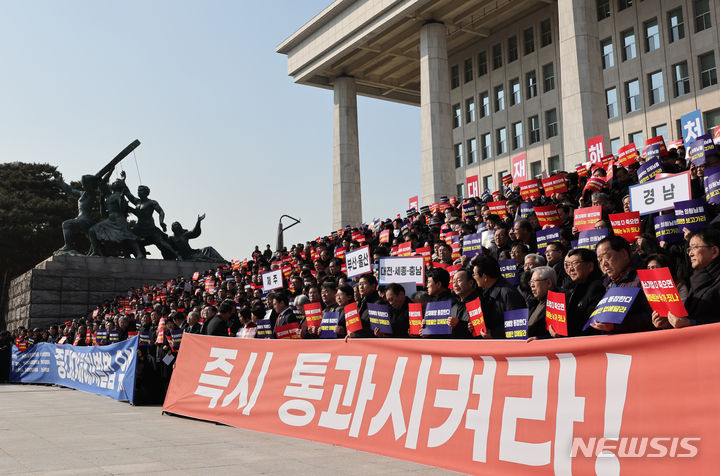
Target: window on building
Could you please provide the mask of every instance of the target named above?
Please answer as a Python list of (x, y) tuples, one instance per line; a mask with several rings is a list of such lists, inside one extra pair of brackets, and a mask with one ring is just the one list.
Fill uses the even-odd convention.
[(555, 155), (555, 156), (548, 157), (548, 170), (551, 172), (560, 171), (562, 168), (559, 155)]
[(485, 51), (481, 51), (483, 52), (478, 53), (478, 77), (481, 77), (487, 74), (487, 55)]
[(537, 82), (536, 73), (534, 70), (526, 73), (526, 77), (527, 93), (526, 92), (527, 99), (530, 99), (536, 97), (538, 93), (538, 89)]
[(531, 177), (536, 178), (542, 175), (542, 170), (541, 161), (535, 161), (530, 163), (530, 169)]
[(505, 109), (505, 101), (504, 90), (503, 86), (497, 86), (494, 91), (495, 101), (495, 112), (497, 112)]
[(635, 144), (636, 148), (640, 148), (643, 147), (644, 143), (643, 131), (638, 131), (636, 132), (630, 133), (628, 136), (628, 143), (632, 143)]
[(543, 66), (544, 91), (545, 92), (552, 91), (555, 87), (555, 83), (554, 66), (552, 62)]
[(628, 8), (633, 5), (633, 0), (618, 0), (618, 11), (621, 11)]
[(497, 69), (501, 67), (502, 65), (502, 45), (499, 43), (492, 47), (493, 61), (493, 69)]
[(510, 100), (510, 106), (518, 105), (521, 101), (521, 89), (520, 85), (519, 78), (515, 78), (510, 81), (509, 88), (511, 93)]
[(465, 197), (465, 188), (466, 184), (458, 184), (457, 183), (456, 188), (457, 197)]
[(622, 52), (622, 57), (623, 61), (627, 61), (636, 57), (636, 50), (634, 30), (632, 28), (621, 32), (622, 43), (623, 47)]
[(674, 85), (674, 93), (675, 97), (678, 97), (690, 93), (690, 85), (687, 62), (683, 61), (683, 62), (676, 64), (672, 66)]
[(640, 106), (640, 90), (639, 81), (637, 79), (625, 82), (626, 109), (626, 113), (631, 113), (638, 110)]
[(683, 137), (683, 131), (680, 118), (675, 121), (676, 129), (676, 137), (681, 138)]
[(700, 89), (717, 84), (717, 74), (715, 62), (714, 51), (711, 51), (698, 57), (698, 61), (700, 74)]
[(458, 65), (455, 65), (451, 67), (451, 89), (457, 88), (460, 84), (459, 69)]
[(557, 136), (558, 134), (557, 113), (555, 108), (545, 111), (546, 135), (546, 137), (549, 138)]
[(470, 123), (475, 121), (475, 101), (473, 97), (465, 99), (465, 119), (466, 123)]
[(539, 117), (536, 115), (530, 117), (528, 121), (529, 137), (529, 144), (533, 144), (540, 141), (540, 128)]
[(703, 123), (706, 128), (706, 133), (712, 134), (713, 130), (720, 125), (720, 108), (712, 110), (703, 113)]
[(462, 151), (463, 146), (462, 143), (461, 143), (454, 144), (455, 168), (459, 168), (463, 166), (463, 149)]
[(507, 152), (507, 143), (506, 130), (504, 127), (496, 130), (496, 145), (497, 155), (501, 155)]
[(611, 37), (601, 41), (602, 59), (602, 63), (603, 69), (607, 69), (613, 67), (614, 65), (613, 46)]
[(491, 143), (491, 133), (486, 133), (481, 136), (481, 154), (482, 160), (486, 160), (491, 158), (492, 154)]
[(524, 30), (523, 34), (524, 46), (524, 56), (534, 52), (534, 30), (531, 26), (530, 28)]
[(655, 126), (651, 128), (652, 137), (655, 137), (662, 136), (666, 144), (668, 143), (670, 138), (668, 135), (668, 131), (666, 123), (661, 125)]
[(492, 175), (488, 175), (483, 177), (483, 190), (486, 190), (491, 192), (495, 190), (494, 188), (493, 177)]
[(473, 68), (472, 58), (469, 58), (464, 61), (464, 82), (467, 83), (473, 80), (474, 79)]
[(614, 156), (615, 155), (617, 154), (621, 146), (621, 143), (620, 138), (612, 138), (610, 141), (611, 148), (611, 152)]
[(679, 7), (667, 13), (668, 21), (669, 39), (670, 43), (678, 41), (685, 37), (682, 7)]
[(664, 93), (663, 78), (662, 71), (658, 71), (648, 75), (649, 95), (649, 106), (660, 103), (664, 101)]
[(658, 23), (656, 18), (647, 21), (643, 23), (645, 35), (645, 51), (650, 52), (656, 50), (660, 48), (660, 41), (659, 28)]
[(609, 17), (611, 13), (610, 2), (609, 0), (597, 0), (597, 13), (598, 21), (602, 20)]
[(540, 23), (541, 33), (541, 47), (544, 47), (552, 43), (552, 34), (550, 18), (545, 20)]
[(490, 112), (489, 96), (487, 90), (479, 95), (479, 101), (480, 109), (479, 113), (481, 118), (488, 116)]
[(618, 116), (617, 97), (617, 92), (616, 88), (610, 88), (605, 91), (606, 95), (607, 116), (609, 120)]
[(696, 33), (712, 27), (711, 19), (710, 4), (709, 0), (694, 0), (695, 25), (695, 29)]
[(467, 140), (467, 163), (468, 165), (476, 162), (477, 158), (477, 142), (475, 138), (470, 138), (472, 139)]
[(518, 59), (518, 43), (517, 36), (513, 36), (508, 39), (508, 64)]
[(455, 104), (452, 106), (453, 122), (453, 128), (458, 128), (461, 124), (461, 105), (459, 104)]
[(523, 131), (522, 122), (517, 122), (512, 124), (512, 149), (515, 150), (523, 147)]

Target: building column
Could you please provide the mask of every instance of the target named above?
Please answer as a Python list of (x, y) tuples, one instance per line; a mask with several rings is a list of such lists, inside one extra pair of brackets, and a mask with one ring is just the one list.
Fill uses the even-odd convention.
[(420, 32), (420, 72), (421, 106), (421, 205), (428, 205), (439, 200), (442, 195), (456, 195), (455, 176), (452, 137), (450, 94), (450, 80), (446, 39), (446, 29), (443, 23), (434, 22), (423, 25)]
[(562, 110), (561, 124), (563, 136), (563, 149), (565, 170), (573, 171), (576, 164), (588, 161), (586, 140), (601, 134), (604, 138), (604, 149), (609, 153), (610, 140), (605, 98), (597, 17), (595, 3), (584, 0), (558, 0), (559, 55)]
[(353, 77), (336, 77), (334, 84), (334, 109), (333, 114), (334, 120), (333, 143), (333, 229), (337, 230), (347, 225), (358, 226), (362, 223), (362, 214), (357, 114), (356, 83)]

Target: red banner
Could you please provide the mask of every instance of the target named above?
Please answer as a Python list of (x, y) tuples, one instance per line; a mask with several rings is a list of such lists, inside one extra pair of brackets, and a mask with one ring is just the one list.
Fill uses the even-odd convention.
[(467, 191), (466, 198), (479, 197), (479, 184), (477, 175), (473, 175), (466, 178), (466, 185)]
[(638, 156), (635, 144), (631, 142), (631, 144), (621, 147), (618, 151), (618, 157), (620, 165), (624, 167), (627, 167), (637, 162), (638, 160)]
[(481, 299), (477, 298), (472, 301), (466, 304), (466, 309), (468, 313), (469, 321), (472, 326), (472, 332), (473, 336), (481, 336), (482, 333), (486, 333), (487, 331), (483, 313), (481, 306), (480, 300)]
[(542, 183), (545, 195), (549, 197), (549, 196), (553, 194), (558, 193), (558, 194), (567, 192), (567, 186), (563, 174), (558, 174), (545, 179), (542, 179)]
[(548, 331), (552, 328), (557, 335), (568, 336), (567, 323), (567, 319), (565, 294), (561, 292), (548, 291), (546, 306), (546, 327)]
[(593, 164), (600, 163), (602, 158), (605, 154), (604, 153), (603, 137), (602, 135), (596, 136), (587, 140), (588, 160)]
[(357, 303), (353, 302), (353, 303), (346, 305), (344, 309), (346, 328), (348, 332), (356, 332), (362, 330), (363, 326), (359, 316)]
[(641, 235), (640, 230), (640, 213), (636, 211), (634, 212), (630, 212), (615, 214), (610, 214), (609, 217), (614, 234), (624, 238), (629, 242), (634, 242)]
[(409, 209), (414, 209), (417, 211), (419, 211), (419, 205), (418, 196), (414, 196), (414, 197), (409, 198)]
[(535, 198), (540, 197), (540, 192), (539, 187), (540, 183), (538, 179), (531, 179), (533, 180), (524, 181), (519, 184), (521, 197), (525, 200), (531, 200)]
[(577, 173), (579, 177), (584, 177), (588, 175), (588, 170), (586, 166), (582, 164), (575, 166), (576, 173)]
[(491, 214), (497, 214), (501, 219), (505, 219), (507, 216), (506, 204), (506, 200), (497, 201), (487, 203)]
[(559, 216), (556, 205), (550, 205), (546, 206), (535, 206), (534, 210), (538, 219), (538, 221), (541, 227), (548, 225), (553, 226), (562, 226), (562, 222)]
[(423, 312), (422, 311), (422, 303), (408, 303), (409, 329), (409, 335), (419, 335), (422, 327)]
[(662, 268), (643, 270), (637, 270), (641, 283), (649, 304), (654, 311), (657, 311), (660, 316), (667, 317), (669, 311), (676, 317), (686, 317), (688, 314), (679, 296), (678, 291), (672, 278), (669, 268)]
[(388, 229), (381, 231), (379, 235), (379, 239), (380, 243), (388, 243), (390, 239), (390, 230), (386, 230)]
[[(717, 431), (717, 396), (720, 392), (720, 354), (714, 351), (720, 338), (720, 324), (610, 336), (539, 340), (531, 343), (499, 340), (474, 341), (397, 339), (303, 340), (239, 339), (185, 334), (163, 407), (165, 412), (261, 431), (335, 444), (471, 474), (597, 474), (611, 474), (650, 474), (657, 476), (684, 474), (715, 474), (720, 435)], [(672, 409), (672, 418), (658, 417), (661, 409)]]
[(511, 174), (507, 174), (507, 175), (502, 176), (502, 182), (505, 187), (510, 186), (513, 182), (513, 177)]
[(513, 187), (517, 186), (526, 179), (526, 154), (523, 153), (513, 158), (512, 181)]
[(304, 313), (308, 327), (318, 327), (321, 325), (322, 315), (322, 306), (320, 302), (314, 303), (308, 303), (303, 306)]
[(601, 206), (596, 206), (592, 207), (588, 207), (576, 209), (574, 213), (574, 226), (580, 231), (584, 231), (593, 229), (597, 221), (601, 220), (602, 214)]
[(412, 252), (412, 243), (410, 242), (404, 242), (406, 243), (401, 243), (398, 247), (398, 256), (406, 257), (407, 256), (411, 256)]

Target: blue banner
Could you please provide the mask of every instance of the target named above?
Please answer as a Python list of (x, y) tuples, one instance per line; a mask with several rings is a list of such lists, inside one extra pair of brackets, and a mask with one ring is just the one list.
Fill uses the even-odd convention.
[(426, 310), (424, 318), (425, 325), (423, 329), (423, 335), (451, 335), (452, 329), (447, 323), (448, 318), (450, 317), (452, 304), (450, 300), (444, 301), (428, 302), (426, 306)]
[(555, 241), (560, 241), (560, 228), (556, 226), (555, 226), (539, 231), (536, 234), (538, 253), (544, 256), (546, 248), (549, 243)]
[(620, 324), (622, 323), (639, 292), (641, 288), (625, 287), (615, 287), (607, 290), (605, 294), (598, 304), (583, 328), (583, 330), (587, 329), (592, 322)]
[(470, 258), (482, 253), (482, 233), (476, 233), (474, 234), (470, 234), (463, 237), (462, 254)]
[(368, 303), (367, 306), (371, 329), (374, 331), (377, 328), (381, 332), (389, 336), (393, 333), (389, 318), (389, 307), (385, 304)]
[(320, 338), (337, 338), (337, 334), (335, 333), (335, 329), (338, 324), (339, 314), (338, 312), (324, 312), (321, 322), (321, 329)]
[(498, 261), (501, 271), (502, 276), (506, 279), (508, 283), (514, 286), (519, 284), (517, 268), (517, 262), (515, 258), (507, 260), (500, 260)]
[(607, 236), (608, 236), (608, 228), (602, 228), (600, 229), (596, 229), (586, 230), (579, 233), (579, 239), (577, 245), (578, 248), (586, 248), (591, 250), (595, 250), (597, 243)]
[(684, 145), (687, 150), (691, 142), (692, 142), (702, 135), (704, 130), (703, 128), (701, 111), (699, 109), (681, 116), (681, 127)]
[(18, 383), (45, 383), (58, 385), (105, 396), (121, 401), (134, 402), (136, 359), (139, 337), (135, 336), (128, 340), (106, 346), (81, 347), (77, 346), (40, 343), (23, 352), (18, 351), (17, 347), (13, 346), (10, 381)]
[(514, 310), (504, 312), (504, 320), (505, 338), (515, 340), (523, 340), (527, 339), (528, 324), (529, 310), (526, 308)]

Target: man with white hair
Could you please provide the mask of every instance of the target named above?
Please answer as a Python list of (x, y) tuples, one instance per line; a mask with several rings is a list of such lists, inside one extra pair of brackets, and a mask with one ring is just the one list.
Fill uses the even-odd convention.
[(545, 338), (552, 337), (546, 328), (545, 316), (546, 314), (546, 304), (548, 291), (555, 290), (557, 278), (553, 268), (546, 266), (540, 266), (533, 269), (530, 285), (533, 296), (537, 299), (538, 303), (530, 313), (528, 321), (528, 337)]
[(541, 255), (532, 253), (525, 256), (524, 263), (523, 267), (524, 271), (529, 271), (536, 268), (540, 266), (546, 266), (546, 259)]

